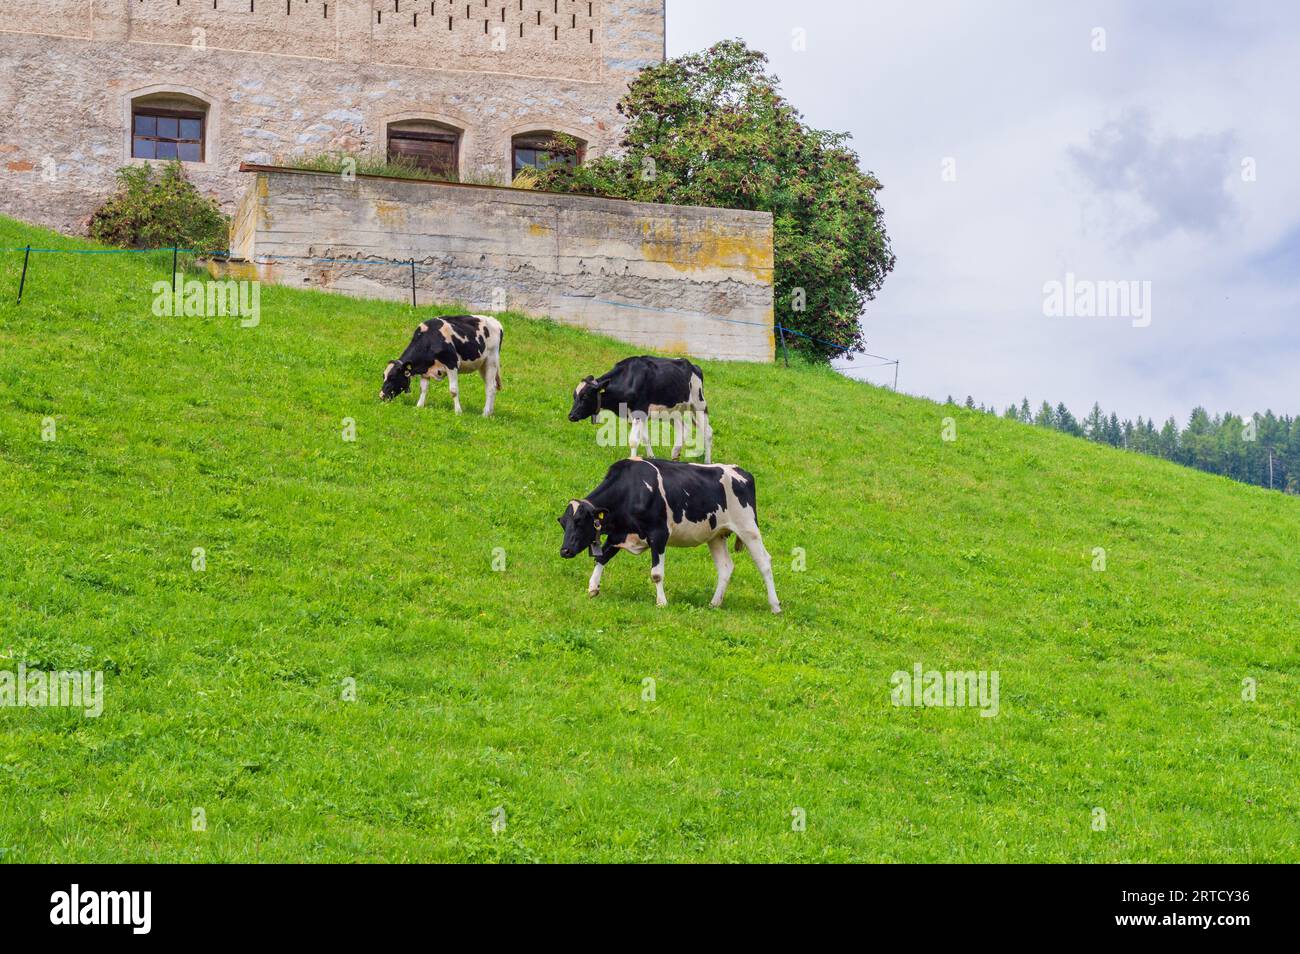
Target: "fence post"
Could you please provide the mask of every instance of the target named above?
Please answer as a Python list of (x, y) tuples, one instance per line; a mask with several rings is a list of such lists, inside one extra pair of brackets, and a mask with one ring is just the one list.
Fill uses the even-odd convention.
[(29, 243), (25, 249), (24, 258), (17, 299), (17, 304), (20, 305), (22, 300), (31, 248)]
[(899, 368), (900, 362), (896, 360), (894, 363), (895, 367), (894, 389), (897, 393), (898, 387), (898, 382)]
[(175, 238), (174, 237), (173, 252), (173, 259), (170, 280), (169, 284), (175, 289), (178, 281), (177, 274), (177, 247)]
[(788, 351), (783, 327), (777, 321), (776, 325), (780, 338), (781, 346), (784, 358), (785, 367), (789, 368)]
[(413, 309), (417, 307), (416, 290), (416, 273), (414, 260), (410, 260), (411, 287), (411, 297)]

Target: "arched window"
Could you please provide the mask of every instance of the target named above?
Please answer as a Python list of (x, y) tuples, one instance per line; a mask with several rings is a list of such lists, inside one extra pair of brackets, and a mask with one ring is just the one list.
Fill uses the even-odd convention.
[(543, 170), (556, 166), (574, 167), (582, 162), (585, 153), (586, 143), (567, 134), (551, 131), (534, 131), (515, 136), (512, 140), (512, 175), (516, 176), (526, 168)]
[(456, 178), (459, 168), (459, 155), (461, 131), (451, 126), (430, 120), (406, 120), (388, 125), (387, 132), (387, 156), (390, 161), (402, 160), (437, 175), (452, 179)]
[(135, 98), (131, 102), (131, 157), (142, 159), (177, 160), (184, 162), (206, 162), (209, 105), (202, 100), (182, 93), (157, 92)]

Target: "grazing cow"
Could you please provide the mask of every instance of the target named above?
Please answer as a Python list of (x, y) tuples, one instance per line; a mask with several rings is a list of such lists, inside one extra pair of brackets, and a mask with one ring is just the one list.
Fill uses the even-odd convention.
[(468, 315), (433, 318), (421, 324), (401, 357), (387, 365), (380, 395), (382, 401), (390, 401), (402, 393), (409, 391), (412, 377), (420, 378), (420, 394), (417, 407), (425, 407), (430, 380), (447, 378), (456, 413), (462, 413), (459, 397), (459, 372), (464, 371), (480, 371), (486, 386), (485, 416), (493, 415), (496, 393), (501, 390), (500, 355), (504, 330), (499, 321), (490, 316)]
[(684, 359), (668, 359), (649, 356), (638, 356), (625, 359), (599, 378), (587, 377), (575, 388), (573, 405), (569, 415), (570, 421), (577, 422), (589, 418), (595, 423), (601, 410), (610, 410), (631, 420), (629, 441), (631, 456), (636, 457), (639, 445), (644, 444), (650, 457), (654, 457), (647, 420), (649, 416), (672, 412), (675, 436), (671, 459), (680, 460), (687, 413), (693, 415), (698, 435), (703, 439), (705, 463), (711, 463), (712, 433), (703, 392), (703, 372), (699, 367)]
[(588, 548), (597, 562), (589, 584), (589, 596), (598, 596), (604, 568), (621, 549), (637, 555), (648, 549), (652, 554), (651, 579), (655, 585), (658, 606), (666, 605), (663, 580), (665, 548), (709, 545), (719, 575), (711, 606), (719, 607), (724, 598), (734, 565), (727, 548), (727, 538), (736, 535), (736, 550), (746, 548), (764, 579), (772, 613), (782, 612), (772, 578), (772, 561), (763, 544), (756, 517), (756, 493), (753, 475), (736, 466), (631, 459), (615, 462), (600, 485), (584, 499), (571, 501), (559, 521), (565, 532), (560, 555), (569, 560)]

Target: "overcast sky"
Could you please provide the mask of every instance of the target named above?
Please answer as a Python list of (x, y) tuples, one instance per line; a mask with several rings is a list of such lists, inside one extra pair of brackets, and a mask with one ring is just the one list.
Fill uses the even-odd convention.
[[(722, 38), (739, 37), (768, 54), (785, 93), (813, 126), (850, 132), (864, 165), (886, 186), (881, 197), (898, 264), (865, 316), (870, 351), (901, 360), (900, 390), (937, 398), (974, 396), (978, 403), (1064, 401), (1079, 415), (1097, 401), (1122, 416), (1185, 417), (1198, 403), (1215, 412), (1300, 411), (1300, 4), (1289, 2), (1126, 2), (884, 0), (668, 0), (668, 54), (697, 51)], [(1150, 281), (1150, 319), (1045, 316), (1045, 285), (1069, 274), (1079, 281)], [(879, 383), (892, 383), (892, 369), (857, 373)]]

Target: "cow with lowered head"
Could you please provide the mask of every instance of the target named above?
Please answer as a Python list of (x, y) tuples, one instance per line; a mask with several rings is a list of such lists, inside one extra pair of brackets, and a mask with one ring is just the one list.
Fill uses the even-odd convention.
[(693, 417), (698, 438), (702, 440), (705, 463), (711, 463), (712, 433), (703, 392), (703, 371), (686, 359), (668, 359), (650, 356), (635, 356), (620, 361), (610, 371), (598, 378), (587, 376), (575, 389), (569, 420), (575, 422), (590, 418), (594, 423), (602, 410), (609, 410), (630, 421), (630, 455), (636, 458), (638, 448), (644, 444), (649, 457), (654, 457), (648, 426), (648, 417), (672, 414), (675, 438), (671, 459), (680, 460), (687, 414)]
[(412, 378), (420, 380), (419, 409), (425, 406), (430, 381), (447, 378), (456, 413), (462, 413), (459, 397), (459, 372), (479, 371), (486, 385), (484, 416), (493, 415), (496, 393), (501, 389), (500, 360), (503, 332), (501, 323), (491, 316), (468, 315), (432, 318), (418, 326), (402, 357), (388, 363), (380, 395), (381, 400), (389, 401), (410, 390)]
[(721, 606), (735, 565), (727, 549), (727, 538), (736, 536), (735, 550), (747, 549), (764, 580), (772, 613), (782, 612), (772, 578), (772, 563), (757, 525), (755, 480), (749, 472), (733, 465), (712, 465), (635, 459), (620, 460), (610, 468), (603, 482), (585, 498), (570, 501), (559, 521), (565, 531), (560, 556), (569, 560), (589, 549), (596, 563), (589, 585), (589, 596), (598, 596), (604, 568), (622, 549), (634, 554), (651, 551), (651, 579), (656, 588), (657, 605), (666, 605), (664, 586), (665, 553), (668, 547), (691, 547), (708, 544), (719, 575), (711, 606)]

